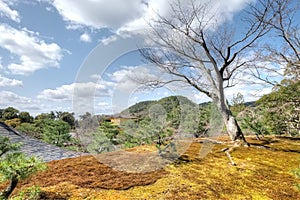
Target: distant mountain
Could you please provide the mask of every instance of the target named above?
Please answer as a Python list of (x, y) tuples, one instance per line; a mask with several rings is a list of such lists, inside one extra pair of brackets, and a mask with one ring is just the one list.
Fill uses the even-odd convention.
[[(200, 106), (198, 107), (202, 108), (206, 108), (206, 107), (211, 105), (213, 103), (211, 102), (205, 102), (198, 104), (197, 104), (190, 100), (186, 97), (182, 96), (168, 96), (170, 97), (165, 97), (159, 100), (152, 100), (139, 102), (131, 106), (120, 113), (122, 115), (140, 117), (144, 118), (143, 117), (148, 114), (150, 108), (155, 105), (159, 105), (163, 106), (164, 110), (168, 114), (175, 110), (178, 110), (180, 106), (186, 105), (194, 107)], [(255, 107), (255, 101), (251, 101), (249, 102), (245, 102), (244, 105), (248, 107)]]
[(159, 100), (145, 101), (137, 103), (123, 111), (120, 113), (126, 115), (143, 117), (148, 114), (149, 109), (153, 106), (158, 105), (162, 106), (167, 114), (171, 113), (172, 111), (177, 110), (181, 107), (180, 106), (186, 105), (191, 106), (198, 106), (198, 105), (187, 98), (183, 96), (168, 96), (170, 97), (166, 97)]
[(255, 107), (256, 106), (256, 102), (255, 101), (251, 101), (249, 102), (245, 102), (244, 105), (248, 107)]
[(139, 102), (128, 108), (121, 112), (121, 114), (135, 116), (140, 116), (146, 114), (147, 111), (150, 106), (156, 104), (154, 103), (158, 101), (141, 101), (143, 102)]

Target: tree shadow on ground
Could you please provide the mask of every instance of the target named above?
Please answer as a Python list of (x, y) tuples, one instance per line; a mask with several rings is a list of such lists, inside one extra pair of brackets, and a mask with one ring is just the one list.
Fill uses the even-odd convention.
[(300, 153), (300, 145), (298, 144), (294, 144), (294, 145), (290, 143), (288, 144), (282, 143), (282, 140), (299, 141), (300, 141), (300, 138), (291, 137), (285, 136), (279, 136), (275, 137), (266, 137), (259, 140), (254, 141), (256, 140), (251, 139), (248, 141), (250, 145), (251, 146), (255, 147), (269, 150), (274, 151), (291, 152), (296, 153)]

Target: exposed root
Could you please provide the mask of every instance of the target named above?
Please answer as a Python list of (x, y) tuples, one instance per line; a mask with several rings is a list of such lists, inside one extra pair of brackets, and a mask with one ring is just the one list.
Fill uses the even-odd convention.
[(246, 147), (250, 147), (250, 144), (244, 139), (240, 139), (242, 140), (236, 139), (238, 140), (233, 141), (233, 146), (236, 147), (242, 147), (242, 146)]
[(231, 165), (236, 166), (236, 164), (233, 160), (229, 152), (229, 150), (227, 151), (225, 151), (226, 156), (227, 156), (231, 163)]
[(230, 153), (231, 152), (233, 151), (234, 147), (230, 147), (229, 149), (228, 147), (223, 149), (222, 148), (221, 152), (225, 152), (225, 153), (229, 160), (232, 166), (236, 166), (236, 164), (233, 159)]
[(221, 142), (223, 141), (216, 140), (209, 138), (200, 138), (202, 139), (198, 138), (196, 141), (200, 143), (204, 143), (208, 141), (209, 142), (213, 144), (226, 144), (226, 142)]
[(275, 148), (271, 148), (273, 147), (266, 146), (262, 144), (251, 144), (251, 147), (259, 148), (260, 149), (264, 149), (274, 151), (278, 150)]

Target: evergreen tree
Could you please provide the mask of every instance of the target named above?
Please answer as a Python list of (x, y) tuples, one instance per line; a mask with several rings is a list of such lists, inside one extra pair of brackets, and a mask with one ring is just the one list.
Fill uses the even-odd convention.
[(29, 112), (20, 112), (18, 118), (20, 119), (21, 123), (32, 123), (33, 122), (33, 118), (30, 114)]
[(43, 140), (48, 143), (53, 144), (60, 147), (64, 146), (64, 144), (70, 141), (71, 135), (69, 134), (70, 128), (69, 124), (61, 120), (47, 120), (43, 129)]
[(290, 84), (286, 86), (278, 86), (274, 91), (269, 94), (265, 95), (260, 99), (257, 102), (263, 116), (263, 121), (268, 130), (272, 134), (280, 134), (299, 135), (300, 133), (300, 81)]
[(18, 184), (19, 180), (24, 179), (28, 177), (38, 171), (47, 168), (40, 160), (35, 157), (28, 157), (24, 154), (18, 151), (21, 145), (22, 144), (14, 144), (10, 142), (8, 138), (0, 137), (0, 181), (3, 182), (10, 181), (7, 187), (4, 191), (0, 193), (0, 199), (5, 200), (9, 197)]
[(5, 120), (10, 120), (16, 118), (18, 118), (19, 110), (16, 109), (12, 107), (7, 107), (9, 108), (4, 109), (2, 114), (2, 118)]

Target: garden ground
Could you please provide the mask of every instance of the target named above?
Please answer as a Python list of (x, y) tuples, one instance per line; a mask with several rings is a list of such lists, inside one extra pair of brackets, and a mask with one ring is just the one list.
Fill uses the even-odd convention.
[[(49, 162), (47, 171), (39, 173), (20, 183), (14, 194), (15, 195), (21, 190), (33, 185), (37, 185), (41, 187), (41, 199), (120, 199), (232, 199), (300, 199), (300, 192), (296, 186), (300, 181), (293, 175), (292, 171), (300, 166), (300, 138), (278, 137), (265, 137), (260, 142), (251, 137), (246, 139), (252, 144), (252, 147), (237, 147), (230, 153), (237, 166), (232, 166), (222, 149), (226, 148), (228, 144), (219, 144), (213, 145), (212, 151), (203, 158), (199, 158), (199, 152), (203, 144), (198, 141), (193, 142), (185, 153), (178, 159), (174, 163), (166, 165), (163, 169), (141, 173), (133, 173), (118, 171), (101, 163), (92, 156), (85, 156)], [(142, 154), (143, 152), (156, 151), (155, 147), (147, 146), (142, 146), (128, 150)], [(260, 146), (253, 146), (260, 143)]]

